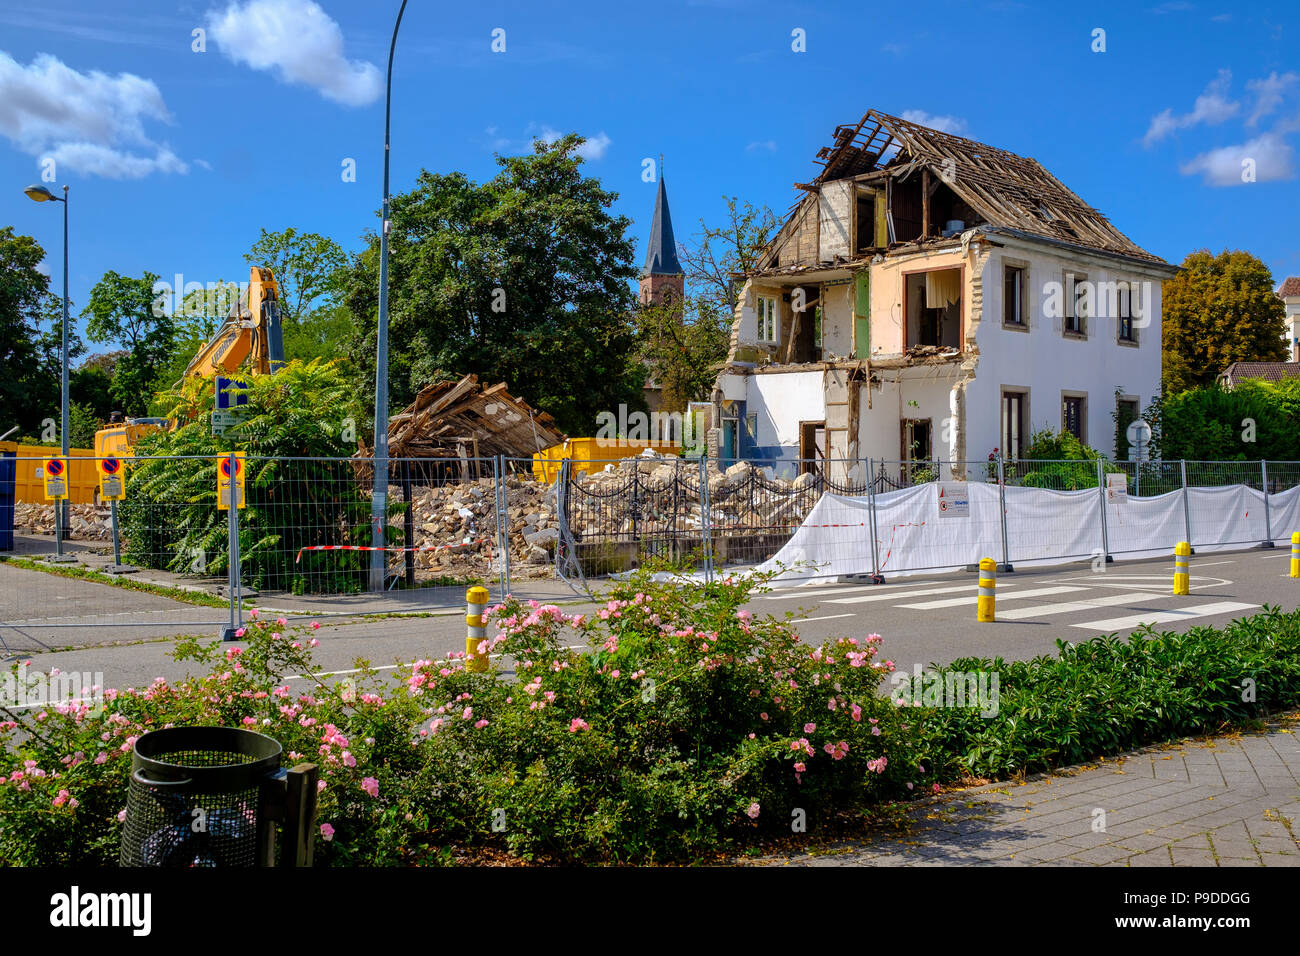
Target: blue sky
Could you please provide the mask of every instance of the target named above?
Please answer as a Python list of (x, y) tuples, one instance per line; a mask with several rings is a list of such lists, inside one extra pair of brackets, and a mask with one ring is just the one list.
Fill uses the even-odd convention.
[[(394, 192), (410, 188), (420, 168), (491, 177), (494, 152), (525, 151), (532, 136), (575, 130), (591, 139), (588, 169), (618, 194), (643, 254), (655, 186), (642, 180), (642, 160), (662, 154), (678, 240), (689, 241), (701, 218), (715, 221), (728, 194), (784, 212), (797, 195), (791, 184), (815, 176), (813, 157), (838, 124), (853, 123), (869, 108), (926, 118), (963, 135), (1035, 158), (1143, 247), (1175, 263), (1196, 247), (1248, 249), (1266, 261), (1277, 279), (1300, 272), (1297, 177), (1300, 173), (1300, 17), (1293, 3), (1020, 3), (1009, 0), (881, 5), (703, 0), (650, 3), (439, 3), (411, 0), (400, 35), (394, 82), (392, 175)], [(102, 272), (183, 274), (188, 282), (248, 278), (242, 256), (262, 228), (319, 231), (356, 250), (380, 203), (383, 119), (382, 75), (398, 0), (210, 0), (180, 2), (55, 0), (36, 6), (0, 1), (0, 184), (0, 221), (42, 241), (54, 276), (62, 269), (59, 208), (28, 202), (20, 189), (41, 177), (43, 159), (55, 158), (56, 189), (67, 182), (72, 192), (72, 297), (78, 310)], [(1241, 183), (1241, 159), (1255, 159), (1256, 182)], [(205, 29), (206, 52), (192, 51), (194, 29)], [(342, 181), (346, 159), (356, 161), (356, 182)], [(490, 49), (497, 28), (505, 30), (505, 52)], [(803, 30), (806, 52), (793, 51), (795, 30)], [(1098, 28), (1104, 30), (1105, 52), (1093, 52)]]

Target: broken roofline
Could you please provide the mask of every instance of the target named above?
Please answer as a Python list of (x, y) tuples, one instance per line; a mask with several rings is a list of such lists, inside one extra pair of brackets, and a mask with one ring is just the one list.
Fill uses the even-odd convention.
[(1008, 227), (984, 224), (950, 237), (936, 237), (928, 240), (900, 243), (890, 247), (873, 248), (863, 255), (853, 259), (808, 265), (794, 265), (757, 270), (747, 273), (731, 273), (732, 278), (740, 280), (751, 278), (774, 279), (814, 279), (829, 280), (842, 279), (870, 265), (877, 254), (891, 259), (960, 248), (967, 232), (976, 237), (1003, 237), (1031, 244), (1043, 244), (1069, 252), (1122, 263), (1134, 268), (1167, 277), (1175, 276), (1182, 268), (1155, 257), (1138, 256), (1059, 239)]
[[(937, 173), (941, 181), (985, 223), (1156, 263), (1165, 261), (1147, 252), (1113, 226), (1103, 214), (1087, 205), (1036, 160), (870, 109), (855, 126), (837, 126), (832, 143), (818, 151), (816, 161), (823, 167), (813, 183), (795, 186), (814, 195), (828, 182), (850, 179), (862, 182), (883, 178), (902, 182), (918, 170)], [(779, 242), (807, 199), (797, 202), (768, 248)]]

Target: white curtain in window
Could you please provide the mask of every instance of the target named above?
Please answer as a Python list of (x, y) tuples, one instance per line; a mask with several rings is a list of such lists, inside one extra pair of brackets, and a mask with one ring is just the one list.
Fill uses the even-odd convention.
[(941, 308), (958, 301), (960, 297), (960, 272), (956, 270), (939, 270), (925, 273), (926, 308)]

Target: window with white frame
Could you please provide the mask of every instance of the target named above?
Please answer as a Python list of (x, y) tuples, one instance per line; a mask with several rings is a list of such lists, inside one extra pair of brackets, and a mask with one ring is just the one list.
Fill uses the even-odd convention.
[(758, 342), (774, 344), (778, 343), (779, 327), (778, 322), (777, 299), (773, 297), (760, 295), (756, 297), (757, 329)]

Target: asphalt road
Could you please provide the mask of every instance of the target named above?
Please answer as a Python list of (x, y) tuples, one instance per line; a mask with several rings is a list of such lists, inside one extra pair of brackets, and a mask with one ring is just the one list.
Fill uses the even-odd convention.
[[(756, 594), (749, 605), (756, 615), (793, 616), (803, 639), (813, 642), (845, 635), (882, 634), (882, 656), (904, 669), (971, 656), (1025, 659), (1056, 652), (1056, 640), (1080, 641), (1104, 633), (1128, 633), (1145, 621), (1178, 632), (1200, 624), (1220, 625), (1256, 612), (1266, 603), (1289, 610), (1300, 607), (1300, 580), (1289, 579), (1289, 550), (1222, 552), (1193, 556), (1190, 596), (1172, 595), (1172, 559), (1113, 563), (1100, 572), (1085, 564), (1027, 570), (999, 575), (997, 622), (975, 622), (976, 575), (963, 572), (898, 580), (884, 585), (830, 583)], [(423, 618), (322, 619), (316, 662), (324, 672), (345, 674), (359, 657), (385, 668), (420, 658), (440, 658), (464, 647), (463, 610), (456, 609)], [(85, 674), (102, 674), (105, 687), (144, 687), (156, 677), (178, 678), (189, 668), (170, 660), (171, 639), (43, 652), (38, 643), (15, 648), (41, 672), (52, 666)], [(176, 605), (172, 608), (150, 607), (155, 615), (175, 614), (185, 619), (150, 626), (150, 632), (215, 634), (215, 628), (191, 625), (190, 619), (209, 619), (220, 610)], [(92, 589), (92, 597), (103, 602), (104, 585), (66, 581), (59, 585), (67, 610), (74, 613), (81, 589)], [(167, 600), (114, 589), (122, 613), (136, 612), (132, 602)], [(2, 577), (0, 589), (21, 588), (24, 580)], [(0, 629), (12, 646), (22, 630)], [(590, 601), (574, 601), (569, 610), (595, 607)], [(0, 565), (0, 576), (19, 572)]]

